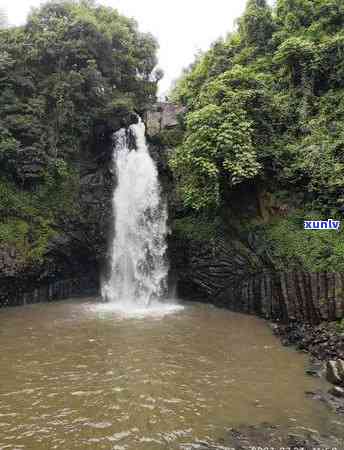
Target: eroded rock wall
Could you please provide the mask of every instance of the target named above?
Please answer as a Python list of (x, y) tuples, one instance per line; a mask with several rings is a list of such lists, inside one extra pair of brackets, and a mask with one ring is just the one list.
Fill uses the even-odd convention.
[(107, 257), (108, 238), (113, 220), (111, 203), (113, 187), (116, 181), (112, 163), (113, 143), (112, 139), (114, 131), (122, 126), (122, 121), (117, 124), (100, 127), (95, 127), (92, 141), (84, 149), (73, 163), (74, 170), (77, 175), (78, 182), (75, 186), (73, 209), (71, 214), (62, 212), (58, 214), (54, 223), (54, 234), (50, 237), (42, 262), (36, 261), (24, 260), (14, 245), (4, 243), (0, 247), (0, 307), (23, 304), (38, 301), (65, 298), (67, 294), (74, 295), (98, 291), (99, 277)]
[(171, 236), (171, 249), (170, 247), (172, 267), (178, 278), (178, 291), (180, 296), (185, 298), (210, 302), (238, 312), (253, 314), (269, 319), (286, 322), (294, 321), (299, 322), (317, 324), (323, 321), (334, 321), (344, 318), (344, 274), (327, 272), (313, 273), (300, 271), (282, 272), (275, 270), (267, 254), (261, 253), (257, 243), (254, 239), (240, 240), (236, 237), (218, 238), (208, 242), (176, 239)]

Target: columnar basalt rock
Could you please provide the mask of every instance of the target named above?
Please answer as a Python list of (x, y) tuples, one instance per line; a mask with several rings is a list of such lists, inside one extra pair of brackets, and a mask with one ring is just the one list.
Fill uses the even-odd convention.
[(317, 324), (323, 321), (334, 321), (344, 317), (344, 274), (323, 272), (317, 273), (311, 273), (299, 271), (289, 272), (280, 272), (276, 271), (266, 255), (260, 253), (247, 242), (240, 241), (235, 238), (217, 238), (211, 242), (181, 241), (172, 241), (172, 264), (176, 267), (176, 271), (179, 275), (179, 291), (182, 296), (203, 299), (239, 312), (258, 315), (267, 319), (287, 322), (297, 322)]
[(35, 288), (32, 287), (32, 283), (23, 284), (11, 285), (11, 280), (8, 280), (7, 285), (4, 281), (2, 286), (5, 290), (0, 289), (0, 307), (11, 306), (21, 306), (43, 302), (46, 302), (65, 299), (79, 296), (96, 295), (99, 290), (98, 281), (97, 277), (87, 276), (70, 279), (64, 279), (47, 282), (41, 284), (37, 282)]
[(243, 309), (250, 313), (255, 313), (269, 319), (287, 321), (296, 321), (316, 324), (322, 321), (334, 321), (344, 316), (344, 274), (295, 272), (289, 273), (271, 273), (267, 272), (249, 277), (247, 280), (232, 284), (220, 294), (219, 299), (232, 309), (239, 311)]

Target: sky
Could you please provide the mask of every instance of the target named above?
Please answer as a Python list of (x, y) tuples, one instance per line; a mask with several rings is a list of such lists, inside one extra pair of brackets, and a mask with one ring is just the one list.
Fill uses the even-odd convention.
[[(97, 2), (118, 9), (120, 13), (136, 19), (139, 24), (140, 31), (151, 32), (158, 40), (160, 45), (159, 54), (159, 67), (163, 69), (165, 76), (160, 83), (159, 90), (161, 95), (167, 93), (171, 83), (181, 75), (182, 69), (188, 66), (194, 59), (195, 54), (200, 50), (207, 50), (212, 42), (220, 36), (224, 36), (233, 29), (235, 19), (241, 15), (245, 8), (246, 0), (101, 0)], [(8, 20), (11, 25), (23, 24), (31, 7), (40, 5), (41, 0), (0, 0), (0, 8), (7, 12)]]

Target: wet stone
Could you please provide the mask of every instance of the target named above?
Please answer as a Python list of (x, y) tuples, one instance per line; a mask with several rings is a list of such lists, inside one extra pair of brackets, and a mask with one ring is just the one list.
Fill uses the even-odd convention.
[(337, 368), (339, 376), (341, 379), (344, 385), (344, 361), (342, 360), (338, 360), (336, 363)]
[(344, 398), (344, 389), (338, 386), (335, 386), (329, 390), (329, 393), (334, 396), (338, 398)]
[(340, 375), (336, 361), (328, 361), (326, 368), (326, 377), (329, 382), (335, 385), (339, 385), (342, 384), (342, 379)]

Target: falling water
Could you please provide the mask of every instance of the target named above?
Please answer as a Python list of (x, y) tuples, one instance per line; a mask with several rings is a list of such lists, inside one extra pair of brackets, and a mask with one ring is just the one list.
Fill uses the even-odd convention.
[[(114, 235), (111, 251), (111, 271), (109, 279), (102, 285), (102, 295), (104, 299), (126, 305), (132, 305), (147, 306), (159, 299), (165, 294), (168, 268), (165, 257), (166, 250), (167, 216), (167, 210), (165, 202), (161, 198), (157, 169), (148, 151), (145, 136), (145, 126), (140, 118), (138, 123), (131, 126), (129, 130), (122, 129), (115, 134), (114, 163), (117, 175), (117, 185), (113, 197), (113, 206), (115, 218)], [(130, 134), (135, 137), (136, 145), (136, 150), (130, 150), (129, 145)]]

